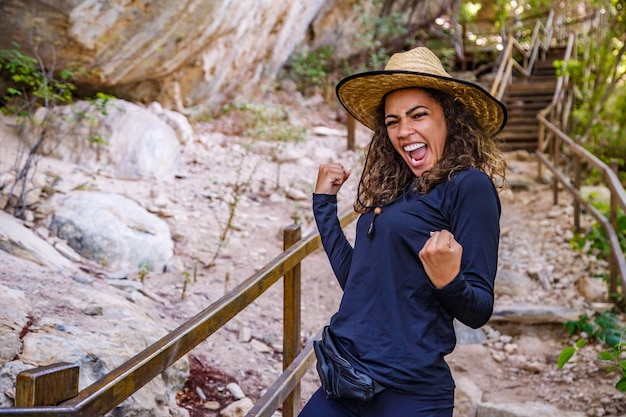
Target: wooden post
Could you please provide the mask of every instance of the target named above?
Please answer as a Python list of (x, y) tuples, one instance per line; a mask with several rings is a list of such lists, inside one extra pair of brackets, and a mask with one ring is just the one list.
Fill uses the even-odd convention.
[[(543, 122), (539, 121), (538, 141), (537, 152), (545, 152), (544, 146), (545, 134), (545, 126)], [(543, 165), (541, 159), (539, 159), (538, 162), (538, 177), (537, 177), (539, 181), (542, 181), (543, 171)]]
[[(618, 287), (618, 266), (615, 251), (612, 251), (609, 261), (609, 272), (610, 276), (609, 289), (609, 297), (617, 293)], [(618, 199), (613, 189), (611, 189), (610, 202), (610, 211), (609, 220), (614, 231), (619, 233), (618, 220)], [(619, 173), (619, 165), (616, 159), (611, 159), (610, 164), (611, 169), (617, 174)]]
[(16, 388), (15, 407), (55, 406), (62, 402), (78, 395), (79, 375), (79, 365), (62, 362), (55, 364), (35, 368), (20, 372), (16, 378)]
[[(580, 195), (582, 181), (581, 178), (581, 161), (578, 155), (573, 155), (574, 173), (574, 178), (573, 185), (576, 189), (576, 192)], [(578, 199), (574, 198), (573, 200), (574, 208), (574, 228), (576, 233), (579, 233), (581, 230), (580, 217), (581, 219), (581, 204)]]
[[(301, 266), (300, 262), (284, 274), (284, 293), (283, 330), (283, 371), (287, 369), (301, 350), (301, 342), (300, 338), (301, 328)], [(284, 400), (282, 414), (285, 417), (294, 417), (298, 415), (300, 408), (300, 384), (297, 384), (290, 395)], [(287, 249), (297, 242), (301, 239), (301, 230), (300, 225), (294, 224), (284, 229), (284, 249)]]
[(350, 150), (355, 150), (355, 137), (356, 123), (356, 119), (348, 113), (347, 118), (347, 149)]
[[(558, 140), (557, 135), (553, 135), (550, 142), (551, 148), (551, 155), (554, 166), (558, 169), (559, 165), (559, 148), (560, 144)], [(558, 205), (558, 190), (559, 186), (557, 177), (553, 175), (553, 182), (552, 186), (553, 190), (553, 205)]]

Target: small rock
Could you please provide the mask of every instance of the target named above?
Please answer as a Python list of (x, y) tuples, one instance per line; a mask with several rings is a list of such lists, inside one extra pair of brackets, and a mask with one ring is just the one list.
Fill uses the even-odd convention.
[(537, 374), (542, 372), (544, 368), (544, 364), (541, 363), (537, 361), (530, 361), (532, 362), (527, 362), (522, 365), (522, 368), (530, 372)]
[(80, 274), (72, 277), (72, 279), (76, 282), (87, 285), (91, 285), (93, 283), (93, 279), (91, 276), (82, 274)]
[(203, 407), (209, 410), (218, 410), (221, 406), (221, 404), (217, 401), (208, 401), (204, 403), (203, 402)]
[(250, 342), (252, 336), (250, 327), (246, 326), (242, 326), (239, 331), (238, 337), (238, 341), (243, 343), (247, 343)]
[(64, 256), (70, 260), (76, 262), (80, 262), (82, 258), (74, 249), (69, 246), (65, 240), (58, 240), (53, 244), (54, 248), (58, 251)]
[(250, 411), (254, 405), (251, 399), (246, 397), (232, 403), (226, 407), (220, 412), (220, 416), (225, 417), (241, 417), (245, 416), (248, 411)]
[(303, 191), (292, 187), (288, 189), (285, 196), (291, 200), (298, 201), (302, 201), (307, 200), (310, 198), (309, 194)]
[(200, 386), (196, 386), (195, 390), (196, 394), (200, 397), (201, 401), (205, 402), (207, 398), (204, 392)]
[(492, 351), (491, 354), (493, 358), (496, 362), (503, 362), (506, 360), (506, 356), (504, 353), (496, 351)]
[(91, 316), (98, 316), (103, 315), (103, 307), (101, 306), (97, 306), (93, 305), (95, 306), (90, 306), (83, 309), (84, 314)]
[(335, 129), (329, 128), (325, 126), (317, 126), (312, 129), (312, 133), (315, 135), (320, 136), (345, 136), (345, 132)]
[(227, 384), (226, 388), (233, 396), (236, 400), (244, 399), (245, 395), (243, 391), (239, 385), (235, 383), (231, 383)]
[(250, 340), (250, 344), (255, 351), (262, 353), (271, 353), (272, 351), (270, 347), (266, 344), (262, 342), (255, 339)]
[(116, 280), (114, 279), (110, 279), (107, 281), (110, 286), (126, 291), (130, 291), (128, 292), (139, 290), (142, 288), (143, 284), (138, 281), (133, 281), (125, 279)]

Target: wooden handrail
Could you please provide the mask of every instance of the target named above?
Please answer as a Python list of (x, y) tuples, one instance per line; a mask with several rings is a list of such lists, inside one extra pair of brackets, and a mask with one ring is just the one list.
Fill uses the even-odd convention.
[[(541, 150), (537, 150), (535, 153), (542, 163), (550, 169), (557, 181), (553, 181), (555, 204), (558, 195), (557, 188), (559, 183), (572, 195), (576, 203), (576, 216), (580, 215), (580, 205), (584, 206), (587, 211), (595, 218), (602, 227), (607, 235), (611, 251), (609, 260), (610, 274), (610, 289), (613, 293), (617, 287), (617, 281), (621, 278), (621, 287), (626, 289), (626, 259), (621, 248), (615, 225), (604, 217), (599, 211), (583, 198), (580, 192), (580, 179), (575, 177), (572, 182), (558, 167), (558, 153), (562, 146), (568, 149), (576, 160), (583, 159), (603, 174), (603, 179), (611, 192), (610, 218), (616, 218), (618, 206), (626, 214), (626, 193), (616, 173), (598, 158), (572, 140), (556, 126), (546, 119), (541, 113), (537, 117), (541, 125), (545, 126), (554, 136), (550, 148), (550, 157), (548, 158)], [(575, 175), (580, 175), (578, 170)], [(575, 219), (577, 225), (579, 220)]]
[[(26, 407), (0, 408), (0, 416), (57, 417), (68, 417), (72, 416), (91, 417), (101, 416), (110, 411), (162, 372), (220, 328), (267, 290), (282, 277), (298, 270), (301, 261), (322, 245), (318, 232), (312, 232), (302, 239), (292, 242), (292, 238), (286, 239), (286, 249), (270, 263), (248, 278), (210, 306), (144, 350), (80, 392), (76, 396), (57, 405), (45, 404), (36, 404)], [(343, 228), (354, 221), (358, 215), (350, 208), (340, 214), (340, 222)], [(287, 301), (284, 316), (299, 321), (292, 326), (300, 328), (299, 315), (293, 312), (301, 306), (290, 305)], [(284, 342), (291, 346), (289, 355), (298, 358), (300, 340)], [(48, 370), (45, 374), (48, 379), (54, 378), (54, 372)], [(67, 369), (66, 363), (58, 369)], [(47, 398), (59, 398), (50, 394)], [(293, 328), (287, 333), (294, 334)], [(294, 285), (292, 281), (284, 285)], [(64, 394), (68, 390), (64, 384)], [(308, 358), (301, 366), (308, 363)], [(32, 379), (28, 379), (31, 386)]]
[[(569, 121), (569, 116), (573, 102), (573, 90), (570, 84), (570, 79), (568, 74), (564, 74), (558, 77), (554, 93), (550, 104), (539, 112), (538, 116), (546, 118), (550, 115), (550, 120), (563, 130), (567, 129)], [(567, 61), (574, 58), (576, 38), (572, 32), (569, 36), (563, 60)], [(545, 152), (549, 140), (546, 140), (545, 129), (541, 122), (539, 128), (538, 146), (538, 150)], [(541, 164), (539, 167), (539, 174), (541, 177)]]
[[(539, 159), (538, 176), (542, 177), (542, 165), (547, 166), (554, 176), (553, 187), (553, 203), (558, 204), (558, 188), (560, 183), (574, 198), (574, 228), (579, 231), (582, 208), (592, 215), (604, 230), (608, 238), (610, 248), (609, 263), (609, 293), (614, 294), (617, 290), (620, 277), (622, 288), (626, 288), (626, 260), (619, 241), (617, 229), (617, 220), (619, 208), (626, 214), (626, 194), (615, 169), (611, 168), (568, 136), (569, 116), (574, 103), (574, 93), (569, 76), (566, 72), (557, 79), (557, 83), (551, 104), (537, 114), (539, 129), (538, 147), (535, 153)], [(602, 173), (603, 182), (607, 185), (611, 193), (609, 219), (582, 197), (580, 191), (582, 182), (581, 161), (585, 161), (590, 165)], [(565, 148), (569, 152), (573, 168), (573, 178), (569, 179), (565, 173), (559, 169), (559, 157)], [(576, 58), (576, 35), (572, 31), (569, 35), (564, 56), (565, 61)], [(596, 19), (599, 13), (590, 18)]]
[[(512, 78), (513, 69), (517, 69), (517, 71), (525, 77), (529, 77), (532, 72), (539, 53), (539, 49), (541, 46), (544, 52), (548, 49), (552, 41), (553, 32), (554, 10), (550, 10), (545, 26), (539, 19), (535, 22), (530, 41), (527, 49), (522, 46), (514, 36), (508, 36), (507, 42), (500, 59), (500, 65), (492, 83), (490, 93), (499, 100), (503, 97), (507, 86)], [(520, 65), (514, 58), (516, 51), (523, 57), (524, 64)]]
[(279, 377), (246, 415), (245, 417), (271, 417), (276, 410), (297, 386), (304, 375), (315, 361), (312, 341), (321, 339), (322, 329), (317, 334), (307, 341), (306, 345), (290, 365)]

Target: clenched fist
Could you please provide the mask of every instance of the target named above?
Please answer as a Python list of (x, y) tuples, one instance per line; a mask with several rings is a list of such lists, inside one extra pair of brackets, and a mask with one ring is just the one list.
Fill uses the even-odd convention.
[(339, 163), (320, 164), (315, 190), (315, 194), (337, 194), (341, 187), (352, 173), (346, 169)]

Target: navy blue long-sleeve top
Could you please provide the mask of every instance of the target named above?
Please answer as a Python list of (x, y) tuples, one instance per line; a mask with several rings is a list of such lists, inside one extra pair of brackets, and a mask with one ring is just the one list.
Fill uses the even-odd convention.
[[(456, 341), (453, 323), (454, 318), (475, 329), (486, 323), (492, 314), (494, 298), (493, 289), (497, 266), (501, 207), (497, 192), (489, 177), (480, 171), (472, 168), (458, 173), (426, 194), (420, 194), (407, 190), (402, 197), (383, 207), (375, 222), (375, 232), (371, 240), (366, 233), (374, 215), (372, 211), (362, 214), (357, 221), (354, 249), (341, 228), (337, 215), (337, 195), (313, 194), (313, 211), (323, 244), (333, 270), (344, 291), (338, 311), (331, 317), (330, 328), (349, 361), (356, 367), (389, 389), (416, 394), (432, 399), (450, 399), (454, 391), (454, 382), (444, 356), (453, 351)], [(445, 287), (438, 289), (431, 284), (418, 255), (431, 233), (443, 229), (450, 230), (463, 249), (460, 273)]]

